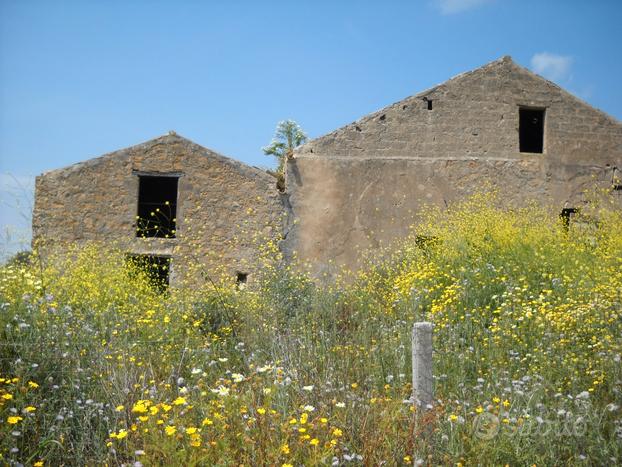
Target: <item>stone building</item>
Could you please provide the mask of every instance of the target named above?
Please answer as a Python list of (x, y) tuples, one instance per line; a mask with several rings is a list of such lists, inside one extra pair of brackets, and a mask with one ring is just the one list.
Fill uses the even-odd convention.
[(428, 203), (442, 206), (471, 194), (485, 183), (498, 187), (501, 195), (510, 204), (521, 205), (532, 199), (552, 206), (568, 217), (582, 205), (585, 190), (598, 187), (614, 190), (622, 199), (622, 124), (570, 94), (505, 57), (396, 103), (298, 148), (286, 165), (286, 194), (276, 190), (276, 179), (269, 174), (217, 154), (172, 133), (141, 144), (37, 177), (33, 227), (34, 241), (54, 247), (93, 240), (116, 241), (129, 253), (164, 266), (175, 282), (189, 267), (188, 257), (209, 268), (220, 266), (243, 282), (257, 254), (256, 234), (282, 236), (282, 250), (314, 265), (318, 273), (339, 265), (356, 268), (362, 250), (386, 244), (409, 233), (419, 209)]
[[(257, 253), (256, 237), (279, 234), (282, 221), (282, 197), (276, 189), (276, 179), (266, 172), (215, 153), (171, 132), (167, 135), (64, 168), (45, 173), (36, 179), (36, 192), (33, 216), (33, 243), (40, 244), (43, 251), (63, 251), (69, 244), (93, 241), (113, 241), (133, 258), (151, 264), (162, 282), (168, 283), (170, 273), (172, 282), (181, 281), (190, 261), (206, 272), (218, 267), (245, 283)], [(201, 272), (193, 269), (192, 275)]]
[(510, 204), (519, 205), (533, 199), (552, 206), (568, 217), (581, 206), (584, 191), (595, 186), (616, 190), (621, 196), (622, 144), (622, 125), (617, 120), (590, 106), (549, 81), (514, 63), (510, 57), (504, 57), (480, 68), (457, 76), (444, 83), (396, 103), (298, 148), (288, 166), (286, 175), (290, 218), (285, 248), (288, 253), (295, 251), (302, 260), (310, 260), (320, 273), (333, 260), (334, 264), (355, 268), (362, 249), (378, 247), (407, 234), (411, 225), (416, 224), (415, 214), (425, 204), (443, 205), (471, 194), (486, 182), (498, 188), (502, 197)]

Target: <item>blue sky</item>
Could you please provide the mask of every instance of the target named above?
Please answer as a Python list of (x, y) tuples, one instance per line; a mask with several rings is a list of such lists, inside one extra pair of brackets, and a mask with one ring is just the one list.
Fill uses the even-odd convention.
[(380, 108), (507, 54), (518, 62), (549, 78), (576, 95), (617, 118), (622, 120), (622, 1), (580, 1), (480, 0), (366, 1), (198, 1), (184, 0), (66, 1), (0, 0), (0, 248), (15, 250), (27, 241), (33, 175), (145, 141), (173, 130), (211, 149), (253, 165), (271, 166), (273, 162), (260, 151), (270, 140), (277, 122), (288, 117), (297, 120), (312, 138), (319, 136)]

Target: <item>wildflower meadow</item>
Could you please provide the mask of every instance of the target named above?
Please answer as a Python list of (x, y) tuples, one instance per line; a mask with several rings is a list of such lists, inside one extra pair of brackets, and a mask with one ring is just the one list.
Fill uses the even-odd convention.
[[(544, 205), (511, 210), (490, 194), (477, 196), (443, 210), (427, 209), (413, 234), (387, 250), (374, 252), (358, 272), (343, 271), (330, 278), (314, 278), (306, 266), (281, 259), (277, 239), (266, 239), (261, 246), (263, 254), (246, 288), (237, 286), (233, 277), (213, 276), (200, 285), (179, 285), (162, 292), (142, 269), (128, 263), (124, 251), (100, 245), (82, 245), (64, 256), (42, 261), (35, 251), (29, 261), (11, 262), (0, 268), (0, 465), (220, 465), (224, 466), (377, 465), (608, 465), (622, 463), (622, 214), (603, 202), (587, 207), (569, 224)], [(434, 323), (435, 402), (430, 408), (414, 406), (411, 396), (411, 330), (415, 320)]]

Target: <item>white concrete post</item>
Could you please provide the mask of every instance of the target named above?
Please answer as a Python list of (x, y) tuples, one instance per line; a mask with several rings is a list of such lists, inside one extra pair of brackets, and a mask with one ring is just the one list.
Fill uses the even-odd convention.
[(413, 325), (412, 342), (412, 371), (413, 393), (414, 402), (425, 410), (428, 405), (432, 405), (434, 399), (433, 392), (432, 336), (433, 328), (433, 324), (429, 322), (418, 322)]

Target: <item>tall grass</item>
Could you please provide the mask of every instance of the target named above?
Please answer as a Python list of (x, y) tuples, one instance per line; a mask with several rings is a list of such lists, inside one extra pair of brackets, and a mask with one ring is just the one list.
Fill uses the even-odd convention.
[[(345, 272), (329, 284), (313, 281), (303, 268), (283, 264), (274, 243), (268, 242), (251, 286), (242, 291), (226, 276), (198, 287), (187, 285), (159, 294), (144, 275), (128, 269), (123, 253), (93, 244), (49, 263), (3, 266), (0, 281), (0, 454), (1, 463), (34, 465), (83, 464), (271, 465), (490, 464), (608, 464), (622, 461), (622, 319), (622, 218), (619, 211), (597, 208), (568, 228), (545, 208), (534, 206), (520, 210), (502, 209), (491, 196), (478, 196), (444, 211), (428, 211), (416, 234), (377, 256), (360, 273)], [(410, 400), (410, 333), (414, 320), (429, 319), (435, 324), (434, 372), (437, 403), (429, 412), (416, 411)]]

